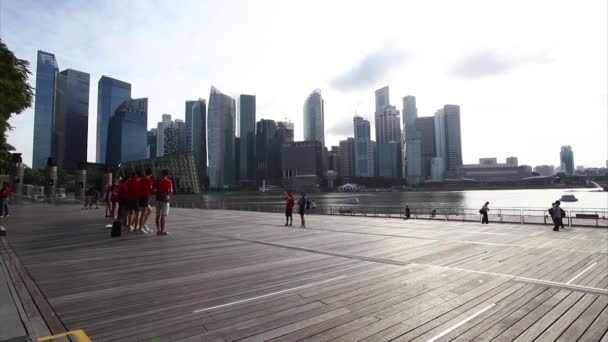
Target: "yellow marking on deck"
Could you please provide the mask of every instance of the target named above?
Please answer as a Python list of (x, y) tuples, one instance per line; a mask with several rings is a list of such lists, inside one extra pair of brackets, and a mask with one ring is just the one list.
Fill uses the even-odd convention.
[(83, 330), (73, 330), (75, 331), (70, 331), (63, 333), (50, 336), (42, 337), (38, 338), (38, 342), (48, 341), (68, 336), (76, 337), (78, 341), (79, 342), (91, 342), (90, 338), (87, 335)]

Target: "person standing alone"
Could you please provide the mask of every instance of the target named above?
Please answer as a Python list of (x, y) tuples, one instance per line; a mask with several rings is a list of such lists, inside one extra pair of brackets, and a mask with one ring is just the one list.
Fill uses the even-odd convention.
[(286, 221), (285, 226), (292, 226), (293, 222), (293, 209), (295, 201), (295, 198), (291, 191), (288, 191), (283, 197), (283, 198), (286, 202), (286, 206), (285, 211)]
[(562, 219), (562, 210), (560, 207), (561, 202), (559, 200), (554, 203), (554, 204), (552, 208), (551, 213), (553, 219), (554, 225), (553, 231), (559, 231), (560, 226), (564, 227), (563, 226)]
[(305, 192), (302, 192), (301, 195), (300, 199), (298, 201), (299, 212), (301, 220), (301, 228), (306, 228), (305, 223), (305, 218), (306, 210), (308, 205), (308, 200)]
[(487, 224), (489, 223), (488, 216), (489, 206), (489, 202), (486, 202), (482, 207), (480, 210), (480, 212), (482, 215), (482, 224)]
[(170, 196), (173, 192), (173, 182), (168, 178), (169, 172), (166, 168), (161, 173), (161, 177), (157, 180), (156, 187), (156, 196), (157, 202), (156, 215), (156, 219), (157, 235), (169, 235), (166, 231), (166, 218), (169, 214)]
[(0, 217), (7, 217), (9, 216), (9, 212), (8, 203), (11, 192), (11, 190), (8, 183), (4, 182), (1, 190), (0, 191), (1, 204), (0, 211)]

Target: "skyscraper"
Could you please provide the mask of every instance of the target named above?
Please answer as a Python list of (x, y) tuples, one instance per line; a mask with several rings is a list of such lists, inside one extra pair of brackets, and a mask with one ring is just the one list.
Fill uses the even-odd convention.
[(308, 96), (303, 106), (304, 118), (304, 141), (320, 141), (324, 147), (325, 146), (324, 139), (324, 101), (321, 95), (321, 89), (316, 89)]
[(193, 145), (193, 114), (192, 109), (194, 105), (197, 101), (190, 100), (185, 102), (185, 123), (184, 148), (184, 152), (188, 152), (192, 151)]
[(379, 89), (375, 91), (375, 104), (376, 112), (378, 112), (382, 110), (385, 106), (389, 106), (390, 104), (389, 88), (390, 87), (386, 86), (384, 87)]
[(210, 187), (216, 189), (222, 189), (234, 185), (236, 172), (235, 167), (235, 146), (234, 148), (236, 122), (235, 121), (235, 100), (219, 91), (219, 90), (212, 86), (210, 92), (208, 114), (208, 149), (209, 169), (208, 167)]
[(401, 146), (399, 142), (395, 141), (391, 141), (391, 142), (378, 145), (378, 168), (379, 172), (378, 176), (388, 178), (401, 178)]
[(570, 145), (566, 145), (561, 147), (560, 156), (560, 163), (562, 167), (563, 165), (563, 171), (567, 175), (573, 175), (575, 170), (573, 158), (573, 153), (572, 149)]
[(389, 106), (384, 106), (381, 110), (376, 112), (375, 118), (376, 126), (376, 143), (381, 144), (388, 143), (392, 141), (401, 142), (401, 128), (399, 118), (399, 111), (393, 106), (387, 105)]
[(276, 168), (276, 163), (277, 157), (275, 156), (277, 149), (272, 146), (274, 144), (277, 131), (277, 126), (274, 120), (262, 119), (256, 123), (256, 145), (255, 149), (256, 169), (256, 179), (259, 185), (260, 184), (264, 183), (269, 184), (277, 183), (280, 171), (280, 163), (278, 171)]
[(370, 122), (362, 117), (356, 116), (353, 118), (354, 130), (354, 165), (355, 171), (354, 175), (358, 177), (374, 177), (374, 155), (375, 155), (370, 135)]
[(88, 120), (89, 114), (89, 98), (90, 74), (71, 69), (67, 69), (57, 74), (56, 78), (55, 97), (55, 109), (53, 123), (52, 155), (56, 158), (57, 165), (61, 167), (69, 174), (74, 174), (78, 163), (87, 161)]
[(276, 136), (278, 140), (277, 143), (281, 144), (294, 142), (294, 125), (292, 122), (288, 121), (277, 121), (276, 124), (277, 127)]
[(124, 101), (115, 111), (115, 114), (111, 115), (108, 133), (106, 160), (107, 164), (115, 164), (135, 160), (141, 160), (146, 158), (148, 146), (147, 115), (148, 117), (148, 98), (142, 99), (132, 99)]
[(148, 130), (147, 139), (147, 151), (146, 158), (153, 158), (157, 156), (157, 128), (152, 128), (149, 132)]
[(445, 105), (443, 110), (445, 117), (445, 131), (446, 153), (446, 160), (445, 164), (447, 169), (448, 174), (452, 177), (456, 174), (458, 168), (462, 166), (461, 130), (460, 127), (460, 107), (457, 105)]
[(403, 97), (403, 127), (407, 138), (407, 129), (408, 125), (414, 125), (416, 119), (418, 115), (415, 96), (410, 95)]
[(416, 131), (420, 133), (421, 173), (422, 180), (432, 178), (432, 159), (436, 157), (435, 134), (435, 129), (434, 116), (428, 117), (420, 117), (415, 120)]
[(256, 97), (253, 95), (240, 95), (238, 99), (239, 130), (240, 142), (239, 158), (240, 164), (239, 176), (240, 180), (250, 182), (255, 180), (255, 136), (256, 114)]
[(118, 107), (126, 101), (131, 99), (131, 84), (106, 76), (102, 76), (98, 82), (97, 124), (97, 134), (96, 159), (98, 163), (109, 163), (106, 159), (107, 146), (109, 133), (108, 131), (111, 119), (115, 114)]
[(435, 134), (435, 160), (433, 163), (433, 168), (432, 172), (433, 176), (433, 180), (442, 180), (445, 176), (446, 168), (445, 164), (446, 158), (446, 144), (445, 137), (446, 139), (445, 126), (445, 117), (443, 107), (435, 112), (434, 116)]
[(172, 122), (170, 114), (163, 114), (162, 117), (162, 121), (157, 124), (157, 143), (156, 150), (157, 154), (156, 155), (157, 157), (161, 157), (165, 155), (164, 150), (164, 145), (165, 135), (164, 131), (171, 126)]
[(58, 65), (53, 54), (38, 50), (37, 60), (35, 110), (33, 144), (33, 151), (32, 168), (45, 168), (47, 160), (51, 156), (52, 144), (53, 128), (55, 88), (55, 82), (58, 71)]
[(338, 150), (339, 157), (338, 172), (341, 177), (353, 177), (355, 174), (355, 154), (354, 150), (355, 146), (355, 138), (348, 138), (339, 142), (339, 152)]
[(192, 109), (192, 149), (196, 164), (200, 187), (204, 189), (208, 186), (206, 179), (207, 175), (207, 141), (206, 102), (203, 98), (193, 102)]

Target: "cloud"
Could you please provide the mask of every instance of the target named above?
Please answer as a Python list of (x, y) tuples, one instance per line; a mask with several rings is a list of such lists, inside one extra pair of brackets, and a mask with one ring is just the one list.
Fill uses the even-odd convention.
[(359, 89), (365, 89), (376, 85), (377, 82), (381, 81), (390, 70), (402, 64), (405, 60), (406, 56), (404, 51), (388, 47), (382, 49), (371, 53), (366, 56), (355, 66), (346, 72), (340, 75), (330, 82), (331, 86), (342, 91), (347, 91)]
[(467, 78), (478, 78), (506, 73), (516, 68), (526, 64), (537, 63), (541, 64), (551, 62), (545, 55), (527, 56), (511, 56), (491, 50), (485, 50), (467, 56), (451, 67), (451, 74), (458, 77)]
[(329, 129), (327, 133), (331, 135), (340, 136), (342, 137), (347, 136), (353, 136), (354, 134), (354, 128), (352, 118), (350, 118), (350, 120), (345, 119), (335, 124)]

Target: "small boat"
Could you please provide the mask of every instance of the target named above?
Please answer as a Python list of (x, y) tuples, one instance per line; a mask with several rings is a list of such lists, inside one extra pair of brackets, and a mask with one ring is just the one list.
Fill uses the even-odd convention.
[(573, 195), (569, 195), (569, 194), (567, 195), (563, 195), (560, 199), (560, 201), (565, 202), (575, 202), (579, 200)]
[(346, 204), (359, 204), (360, 202), (358, 198), (346, 198), (344, 202)]

